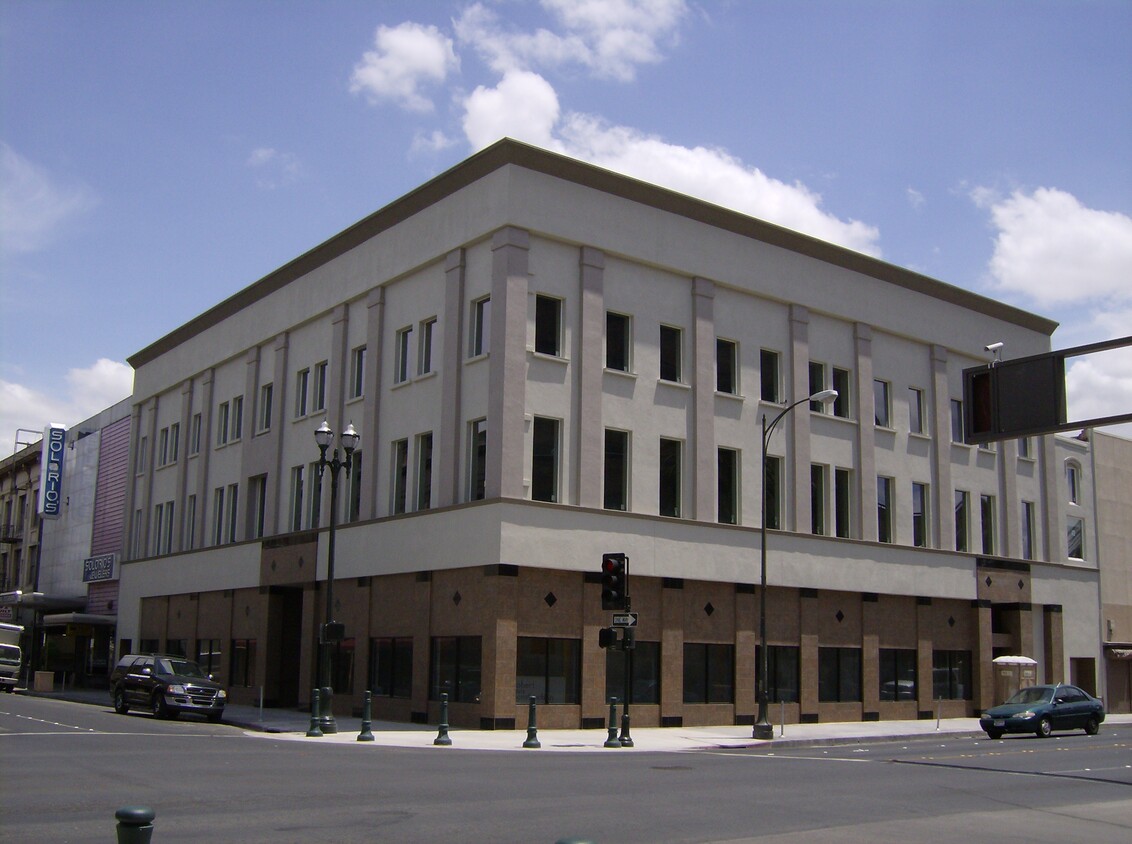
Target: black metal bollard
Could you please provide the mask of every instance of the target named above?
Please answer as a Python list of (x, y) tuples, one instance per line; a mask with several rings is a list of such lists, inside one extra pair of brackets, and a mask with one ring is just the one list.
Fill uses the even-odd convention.
[(529, 698), (528, 720), (527, 737), (522, 746), (524, 748), (538, 749), (542, 746), (538, 739), (537, 732), (536, 696), (532, 695)]
[(309, 737), (322, 737), (323, 733), (319, 726), (320, 694), (319, 689), (315, 688), (311, 690), (311, 715), (309, 727), (306, 736)]
[(603, 746), (606, 748), (619, 748), (622, 746), (617, 734), (617, 704), (618, 698), (614, 696), (610, 698), (610, 703), (608, 725), (608, 736)]
[(141, 806), (126, 806), (118, 809), (115, 814), (117, 825), (117, 838), (118, 844), (149, 844), (152, 835), (155, 813), (152, 808)]
[(434, 745), (443, 746), (450, 746), (452, 741), (448, 733), (449, 726), (448, 721), (448, 693), (441, 693), (440, 716), (440, 721), (438, 729), (438, 734), (434, 741)]
[(621, 721), (621, 732), (619, 742), (622, 747), (633, 747), (634, 743), (630, 733), (630, 717), (628, 704), (623, 709)]
[(372, 707), (372, 691), (365, 690), (363, 700), (363, 710), (361, 727), (361, 731), (357, 737), (357, 741), (366, 742), (371, 742), (375, 740), (371, 729), (372, 721), (371, 717)]

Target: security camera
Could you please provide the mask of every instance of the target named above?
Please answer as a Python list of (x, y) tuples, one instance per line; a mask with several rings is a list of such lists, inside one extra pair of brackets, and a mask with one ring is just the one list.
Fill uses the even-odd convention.
[(996, 352), (1000, 350), (1004, 346), (1004, 342), (1000, 341), (998, 342), (991, 343), (985, 346), (985, 350), (989, 352)]

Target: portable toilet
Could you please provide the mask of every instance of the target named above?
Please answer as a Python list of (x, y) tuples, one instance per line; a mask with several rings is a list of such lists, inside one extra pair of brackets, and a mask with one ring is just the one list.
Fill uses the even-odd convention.
[(1021, 656), (1001, 656), (993, 659), (995, 679), (995, 705), (1002, 704), (1021, 689), (1035, 685), (1037, 681), (1037, 664), (1035, 660), (1029, 657)]

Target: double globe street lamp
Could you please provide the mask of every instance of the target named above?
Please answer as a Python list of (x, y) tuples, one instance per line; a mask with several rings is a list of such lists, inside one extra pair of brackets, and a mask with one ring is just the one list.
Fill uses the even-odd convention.
[(327, 460), (327, 453), (336, 435), (325, 420), (314, 434), (320, 453), (317, 469), (320, 489), (324, 471), (329, 467), (331, 475), (331, 505), (328, 544), (328, 558), (325, 619), (320, 636), (320, 699), (319, 728), (325, 734), (337, 733), (336, 724), (332, 710), (332, 685), (331, 664), (332, 652), (336, 644), (344, 638), (344, 624), (333, 621), (333, 594), (335, 555), (335, 543), (338, 509), (338, 479), (340, 470), (345, 469), (345, 475), (349, 478), (353, 456), (361, 436), (350, 423), (339, 437), (345, 458), (340, 460), (337, 446), (333, 449), (331, 459)]
[(832, 388), (814, 393), (787, 406), (768, 424), (766, 412), (762, 416), (762, 496), (761, 519), (761, 568), (760, 591), (760, 642), (757, 691), (757, 716), (753, 731), (753, 739), (773, 740), (773, 728), (768, 719), (768, 703), (767, 688), (768, 660), (766, 606), (767, 581), (768, 465), (767, 452), (770, 435), (779, 422), (790, 412), (803, 403), (812, 402), (827, 405), (837, 398), (838, 392)]

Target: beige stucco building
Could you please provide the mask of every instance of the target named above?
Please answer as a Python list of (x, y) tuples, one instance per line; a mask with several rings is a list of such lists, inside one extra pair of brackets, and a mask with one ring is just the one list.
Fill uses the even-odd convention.
[(768, 685), (775, 712), (794, 722), (968, 715), (993, 704), (992, 657), (1016, 653), (1036, 658), (1041, 679), (1070, 680), (1102, 692), (1095, 531), (1069, 549), (1064, 463), (1075, 455), (1073, 442), (1051, 436), (981, 448), (962, 444), (962, 369), (988, 361), (985, 344), (1002, 340), (1013, 357), (1048, 351), (1054, 322), (859, 254), (570, 159), (505, 139), (470, 158), (137, 353), (127, 556), (120, 575), (119, 649), (179, 650), (198, 657), (232, 686), (234, 699), (300, 707), (310, 700), (326, 586), (330, 474), (319, 484), (314, 430), (325, 420), (338, 432), (352, 422), (361, 435), (355, 471), (341, 482), (333, 614), (347, 629), (334, 661), (336, 707), (357, 710), (364, 688), (375, 692), (374, 717), (431, 720), (441, 691), (450, 694), (452, 723), (496, 728), (524, 725), (529, 694), (538, 698), (541, 726), (603, 726), (608, 694), (623, 695), (624, 654), (599, 648), (601, 554), (615, 550), (629, 555), (632, 608), (639, 616), (633, 666), (633, 719), (638, 725), (749, 723), (754, 719), (762, 501), (761, 420), (826, 387), (840, 393), (832, 406), (798, 406), (773, 430), (768, 449)]

